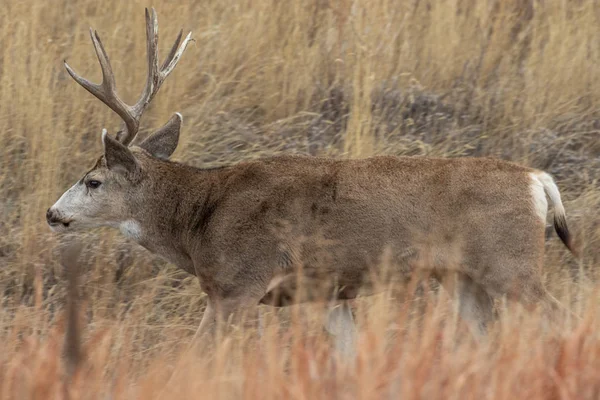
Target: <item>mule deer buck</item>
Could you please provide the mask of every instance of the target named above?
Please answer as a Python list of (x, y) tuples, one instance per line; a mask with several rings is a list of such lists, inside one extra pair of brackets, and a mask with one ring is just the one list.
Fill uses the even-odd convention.
[[(501, 160), (482, 158), (377, 157), (345, 160), (299, 156), (279, 156), (248, 161), (217, 168), (203, 169), (168, 160), (178, 143), (183, 118), (177, 113), (164, 125), (139, 144), (133, 145), (143, 112), (179, 60), (191, 38), (191, 32), (182, 40), (181, 32), (163, 64), (159, 67), (157, 48), (157, 19), (155, 11), (146, 11), (148, 66), (146, 85), (138, 102), (131, 107), (118, 97), (110, 61), (96, 32), (90, 34), (102, 71), (102, 84), (91, 83), (64, 64), (72, 78), (120, 116), (124, 124), (115, 137), (102, 130), (103, 153), (92, 167), (47, 212), (47, 222), (55, 232), (67, 232), (100, 226), (116, 227), (129, 238), (199, 278), (208, 301), (197, 335), (233, 315), (261, 305), (284, 306), (304, 301), (317, 301), (322, 294), (327, 300), (343, 301), (355, 298), (360, 290), (372, 294), (373, 273), (387, 253), (390, 278), (402, 280), (426, 269), (457, 294), (460, 314), (475, 334), (484, 334), (493, 314), (493, 298), (503, 295), (528, 307), (540, 305), (551, 310), (558, 305), (545, 289), (541, 278), (547, 210), (547, 194), (554, 211), (554, 228), (566, 246), (574, 251), (559, 190), (548, 173)], [(353, 322), (346, 308), (332, 317), (352, 327)], [(304, 292), (295, 282), (298, 276), (306, 283)]]

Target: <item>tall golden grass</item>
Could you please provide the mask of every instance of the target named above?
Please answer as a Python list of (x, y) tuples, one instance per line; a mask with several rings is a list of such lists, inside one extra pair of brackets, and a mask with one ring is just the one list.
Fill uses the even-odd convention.
[[(600, 397), (600, 336), (596, 329), (600, 315), (595, 269), (600, 263), (600, 116), (596, 105), (600, 104), (600, 8), (597, 1), (444, 0), (440, 1), (344, 0), (214, 0), (148, 4), (138, 1), (4, 1), (0, 10), (0, 394), (2, 398), (216, 398), (507, 398), (591, 399)], [(45, 226), (45, 210), (86, 170), (101, 151), (100, 130), (118, 128), (119, 119), (69, 78), (61, 62), (66, 59), (77, 72), (98, 82), (100, 73), (87, 32), (90, 25), (98, 30), (113, 63), (119, 92), (131, 102), (142, 88), (145, 71), (144, 6), (157, 8), (163, 55), (180, 28), (193, 31), (194, 41), (145, 114), (142, 135), (159, 126), (176, 110), (184, 115), (184, 128), (175, 159), (197, 165), (212, 165), (283, 152), (355, 157), (377, 154), (466, 156), (494, 155), (548, 170), (558, 179), (572, 229), (582, 250), (581, 261), (574, 260), (555, 237), (548, 240), (545, 268), (549, 290), (583, 318), (583, 322), (565, 321), (559, 333), (541, 333), (536, 316), (509, 306), (485, 343), (475, 343), (462, 326), (444, 292), (426, 292), (418, 313), (411, 301), (386, 294), (356, 301), (359, 336), (358, 358), (353, 366), (336, 361), (329, 342), (319, 329), (320, 308), (316, 305), (281, 311), (263, 310), (270, 316), (264, 337), (256, 342), (250, 332), (237, 332), (210, 355), (182, 353), (201, 317), (204, 301), (196, 280), (106, 229), (59, 238)], [(63, 359), (64, 315), (67, 286), (60, 260), (64, 247), (75, 241), (85, 244), (80, 260), (82, 360), (70, 380)], [(167, 385), (177, 359), (184, 366)]]

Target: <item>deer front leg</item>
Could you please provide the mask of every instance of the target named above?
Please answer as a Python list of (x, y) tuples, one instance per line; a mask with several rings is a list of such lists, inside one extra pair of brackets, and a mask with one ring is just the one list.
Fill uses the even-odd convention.
[(258, 300), (247, 299), (249, 297), (237, 298), (222, 298), (213, 295), (208, 297), (206, 307), (200, 323), (187, 349), (179, 359), (174, 367), (174, 370), (165, 387), (171, 383), (179, 370), (191, 359), (197, 356), (196, 351), (199, 347), (202, 351), (198, 354), (207, 354), (204, 350), (211, 351), (215, 349), (218, 342), (217, 328), (223, 328), (225, 335), (229, 330), (229, 324), (237, 322), (247, 312), (258, 307), (252, 305), (258, 305)]
[(209, 296), (208, 298), (206, 307), (200, 323), (191, 341), (191, 347), (196, 346), (201, 340), (203, 337), (214, 345), (214, 336), (216, 325), (216, 314), (213, 302)]
[(210, 297), (208, 297), (206, 307), (200, 323), (191, 341), (184, 352), (181, 355), (175, 365), (171, 376), (167, 382), (165, 388), (169, 386), (174, 379), (178, 371), (194, 356), (194, 352), (199, 344), (203, 344), (203, 348), (214, 348), (214, 334), (216, 314), (213, 302)]

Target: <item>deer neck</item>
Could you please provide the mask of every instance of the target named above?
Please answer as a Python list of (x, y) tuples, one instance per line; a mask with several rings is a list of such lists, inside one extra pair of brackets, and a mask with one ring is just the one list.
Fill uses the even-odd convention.
[(146, 190), (147, 197), (133, 207), (132, 218), (122, 223), (119, 228), (123, 234), (141, 245), (150, 251), (159, 255), (191, 274), (196, 274), (191, 255), (198, 244), (214, 209), (213, 203), (211, 199), (219, 183), (218, 171), (198, 169), (178, 163), (166, 162), (151, 170), (151, 181)]

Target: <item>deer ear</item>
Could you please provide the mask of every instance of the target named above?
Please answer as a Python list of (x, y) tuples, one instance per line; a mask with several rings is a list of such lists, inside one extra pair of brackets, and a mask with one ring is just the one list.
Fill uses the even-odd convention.
[(139, 146), (150, 153), (153, 157), (164, 159), (168, 159), (175, 150), (178, 144), (181, 125), (182, 123), (182, 115), (176, 112), (167, 123), (143, 141)]
[(103, 129), (102, 134), (102, 138), (107, 168), (115, 172), (123, 174), (131, 178), (137, 176), (140, 171), (140, 167), (130, 149), (108, 135), (106, 129)]

